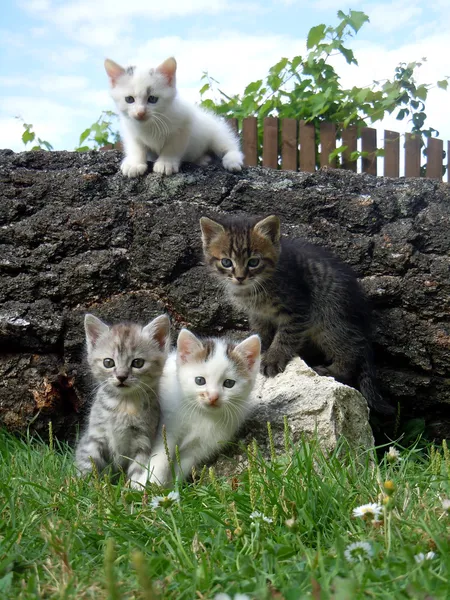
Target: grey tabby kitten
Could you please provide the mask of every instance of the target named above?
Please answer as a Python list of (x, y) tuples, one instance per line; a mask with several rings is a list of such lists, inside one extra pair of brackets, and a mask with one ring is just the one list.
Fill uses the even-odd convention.
[(373, 411), (390, 415), (395, 410), (381, 397), (377, 389), (370, 337), (369, 311), (364, 295), (352, 270), (323, 249), (298, 239), (280, 239), (280, 221), (275, 215), (261, 220), (241, 217), (235, 218), (221, 217), (220, 222), (204, 217), (200, 220), (205, 258), (212, 269), (223, 281), (233, 303), (248, 314), (251, 326), (261, 337), (264, 354), (262, 369), (267, 376), (274, 376), (283, 370), (294, 355), (301, 355), (320, 375), (328, 375), (346, 384), (359, 388)]
[(159, 316), (144, 327), (134, 324), (120, 324), (110, 327), (92, 314), (86, 314), (85, 325), (88, 362), (93, 376), (97, 383), (96, 395), (90, 411), (88, 424), (76, 447), (76, 465), (82, 473), (91, 472), (93, 462), (99, 473), (111, 465), (113, 473), (124, 470), (131, 482), (131, 486), (138, 489), (146, 484), (148, 473), (147, 469), (151, 454), (151, 442), (156, 433), (159, 417), (159, 404), (156, 392), (170, 346), (170, 322), (166, 315)]

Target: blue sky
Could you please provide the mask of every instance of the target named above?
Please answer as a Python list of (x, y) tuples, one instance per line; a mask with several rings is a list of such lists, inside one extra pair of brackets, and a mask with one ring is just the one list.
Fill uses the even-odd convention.
[[(427, 3), (413, 0), (335, 2), (330, 0), (7, 0), (3, 3), (0, 30), (0, 146), (20, 150), (22, 126), (14, 117), (19, 116), (34, 126), (36, 133), (53, 144), (56, 149), (71, 149), (77, 145), (79, 134), (98, 117), (102, 109), (113, 109), (102, 61), (107, 56), (120, 63), (144, 62), (153, 67), (172, 54), (178, 60), (178, 85), (181, 93), (193, 101), (197, 101), (202, 73), (206, 71), (221, 82), (221, 88), (230, 93), (240, 92), (248, 82), (264, 76), (270, 66), (284, 56), (290, 57), (305, 52), (305, 41), (309, 28), (320, 23), (335, 24), (337, 10), (364, 10), (371, 18), (351, 44), (360, 63), (359, 68), (338, 64), (344, 85), (365, 85), (376, 79), (391, 77), (396, 63), (428, 57), (428, 61), (421, 70), (421, 82), (433, 82), (450, 74), (450, 19), (449, 0), (431, 0)], [(442, 139), (450, 139), (450, 92), (432, 90), (427, 106), (430, 125), (440, 130)], [(389, 119), (377, 127), (404, 131), (408, 124)]]

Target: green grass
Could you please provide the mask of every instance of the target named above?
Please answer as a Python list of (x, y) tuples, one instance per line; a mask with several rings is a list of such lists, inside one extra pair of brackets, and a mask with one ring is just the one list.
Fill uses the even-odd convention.
[[(0, 431), (0, 599), (89, 599), (213, 599), (218, 592), (247, 594), (252, 599), (298, 600), (303, 598), (344, 600), (361, 598), (414, 599), (448, 598), (450, 594), (450, 515), (442, 508), (442, 499), (450, 497), (450, 458), (446, 447), (404, 450), (401, 461), (390, 465), (384, 457), (378, 462), (373, 451), (356, 456), (343, 446), (331, 456), (324, 456), (313, 442), (290, 448), (287, 455), (266, 463), (250, 448), (250, 468), (241, 477), (222, 480), (207, 472), (193, 484), (180, 486), (180, 501), (169, 508), (151, 508), (152, 493), (162, 492), (149, 489), (146, 495), (131, 491), (121, 482), (114, 486), (105, 478), (77, 479), (71, 450), (67, 446), (17, 438)], [(385, 479), (393, 481), (396, 489), (383, 509), (383, 522), (375, 524), (352, 516), (352, 510), (359, 505), (382, 500)], [(373, 557), (349, 563), (344, 553), (348, 545), (359, 540), (371, 543)], [(433, 551), (436, 558), (417, 564), (414, 555)], [(270, 523), (249, 517), (255, 509), (274, 520)]]

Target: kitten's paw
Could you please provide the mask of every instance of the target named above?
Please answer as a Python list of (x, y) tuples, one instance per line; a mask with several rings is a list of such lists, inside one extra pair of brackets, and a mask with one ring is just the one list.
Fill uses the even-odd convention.
[(222, 160), (223, 165), (226, 170), (234, 172), (238, 172), (242, 170), (243, 162), (243, 154), (238, 151), (232, 151), (225, 154)]
[(130, 487), (135, 490), (144, 491), (148, 478), (148, 472), (146, 471), (140, 475), (136, 475), (131, 481), (130, 479)]
[(120, 167), (123, 175), (130, 178), (134, 178), (144, 174), (147, 170), (148, 166), (147, 163), (140, 163), (132, 160), (126, 157), (122, 162)]
[(273, 377), (284, 371), (288, 362), (289, 362), (289, 358), (283, 356), (277, 355), (272, 356), (268, 355), (262, 359), (261, 368), (262, 373), (268, 377)]
[(328, 367), (324, 366), (314, 366), (313, 369), (318, 375), (322, 376), (333, 377), (333, 376), (330, 372)]
[(167, 175), (171, 175), (179, 172), (179, 168), (180, 164), (178, 161), (159, 158), (154, 164), (153, 168), (153, 172)]

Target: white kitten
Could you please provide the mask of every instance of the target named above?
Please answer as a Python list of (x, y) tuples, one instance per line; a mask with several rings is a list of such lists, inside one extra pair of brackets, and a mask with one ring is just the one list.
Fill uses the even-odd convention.
[(224, 167), (231, 171), (240, 171), (243, 164), (243, 155), (240, 150), (238, 138), (226, 122), (217, 116), (197, 106), (187, 103), (178, 96), (175, 82), (176, 62), (174, 58), (170, 58), (155, 69), (129, 67), (125, 69), (109, 59), (105, 59), (105, 67), (111, 83), (111, 95), (115, 102), (119, 111), (125, 155), (121, 168), (123, 175), (130, 177), (135, 177), (146, 172), (148, 150), (158, 156), (153, 168), (154, 172), (168, 175), (179, 172), (180, 162), (187, 161), (202, 165), (208, 164), (210, 151), (221, 157)]
[(189, 476), (193, 466), (202, 464), (220, 450), (226, 442), (231, 440), (246, 417), (249, 397), (254, 385), (256, 376), (259, 371), (261, 346), (260, 338), (255, 334), (238, 344), (222, 339), (199, 339), (184, 328), (178, 336), (177, 349), (167, 359), (160, 382), (159, 395), (161, 410), (160, 423), (150, 462), (150, 482), (166, 485), (171, 482), (172, 475), (164, 446), (161, 426), (165, 425), (168, 448), (173, 461), (176, 475), (180, 475), (180, 468), (175, 457), (175, 445), (180, 449), (181, 476)]

